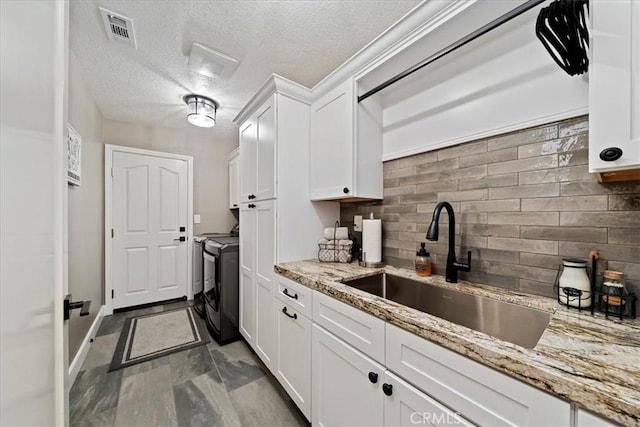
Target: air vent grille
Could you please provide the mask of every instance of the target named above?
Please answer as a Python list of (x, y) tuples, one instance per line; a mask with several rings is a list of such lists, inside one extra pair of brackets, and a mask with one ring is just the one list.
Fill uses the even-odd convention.
[(128, 18), (110, 11), (99, 7), (107, 35), (110, 40), (124, 43), (136, 48), (135, 38), (133, 28), (133, 21)]

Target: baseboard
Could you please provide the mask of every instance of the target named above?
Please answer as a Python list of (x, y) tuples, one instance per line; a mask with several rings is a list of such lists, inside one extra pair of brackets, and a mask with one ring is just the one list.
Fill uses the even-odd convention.
[(91, 340), (95, 337), (100, 326), (106, 310), (105, 306), (102, 305), (83, 341), (71, 364), (70, 363), (69, 370), (68, 387), (71, 388), (75, 381), (85, 360), (91, 345)]

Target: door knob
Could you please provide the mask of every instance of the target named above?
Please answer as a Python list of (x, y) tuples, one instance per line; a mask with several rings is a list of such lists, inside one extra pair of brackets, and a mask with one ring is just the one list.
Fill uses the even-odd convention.
[(175, 239), (172, 240), (174, 241), (178, 241), (182, 242), (186, 241), (186, 237), (184, 236), (180, 236), (179, 238)]
[(76, 309), (81, 309), (80, 316), (86, 316), (90, 314), (89, 310), (91, 302), (90, 300), (84, 301), (80, 301), (72, 302), (72, 294), (67, 294), (63, 302), (64, 306), (64, 320), (68, 320), (70, 317), (70, 311)]
[(369, 372), (368, 377), (371, 383), (377, 383), (378, 379), (378, 374), (374, 372)]

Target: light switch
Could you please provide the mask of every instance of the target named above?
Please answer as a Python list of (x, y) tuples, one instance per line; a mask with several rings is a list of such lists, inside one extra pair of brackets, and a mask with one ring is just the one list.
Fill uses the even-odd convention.
[(194, 214), (194, 222), (195, 224), (199, 224), (201, 221), (200, 215), (198, 214)]
[(362, 232), (362, 223), (363, 217), (360, 215), (355, 215), (354, 218), (354, 232)]

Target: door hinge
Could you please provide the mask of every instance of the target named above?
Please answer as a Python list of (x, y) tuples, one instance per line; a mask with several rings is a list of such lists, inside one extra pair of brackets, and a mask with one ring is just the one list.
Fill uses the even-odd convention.
[(114, 291), (112, 288), (111, 293), (111, 297), (113, 300), (114, 296)]
[(112, 166), (111, 171), (111, 177), (114, 177), (114, 170)]
[(111, 237), (114, 238), (114, 230), (112, 227), (111, 232)]

